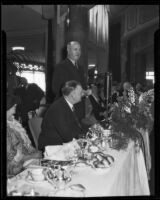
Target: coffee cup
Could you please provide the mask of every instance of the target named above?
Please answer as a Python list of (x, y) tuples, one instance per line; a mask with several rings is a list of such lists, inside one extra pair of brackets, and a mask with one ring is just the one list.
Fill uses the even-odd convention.
[(38, 169), (33, 169), (31, 172), (32, 179), (35, 181), (43, 181), (45, 177), (44, 176), (43, 172), (43, 168), (36, 168)]
[(111, 130), (109, 129), (105, 129), (103, 133), (104, 135), (108, 137), (111, 133)]

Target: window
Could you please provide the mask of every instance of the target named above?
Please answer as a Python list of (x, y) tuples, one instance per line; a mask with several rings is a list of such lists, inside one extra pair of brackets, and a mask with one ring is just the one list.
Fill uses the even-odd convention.
[(153, 71), (149, 71), (147, 72), (146, 73), (146, 79), (152, 80), (153, 81), (153, 85), (155, 81), (154, 78), (154, 72)]
[(25, 77), (28, 81), (28, 83), (36, 83), (45, 93), (46, 89), (45, 74), (44, 72), (36, 71), (24, 71), (20, 72), (17, 72), (16, 75), (18, 75), (22, 77)]
[(27, 64), (23, 63), (13, 62), (13, 64), (17, 67), (18, 71), (17, 70), (16, 75), (23, 77), (25, 77), (27, 79), (28, 83), (36, 83), (45, 93), (46, 89), (45, 72), (44, 66), (40, 65)]

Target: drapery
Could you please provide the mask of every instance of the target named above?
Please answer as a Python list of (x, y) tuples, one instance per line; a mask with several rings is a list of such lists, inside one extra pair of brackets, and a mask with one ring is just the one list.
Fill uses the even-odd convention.
[(89, 14), (89, 37), (92, 42), (97, 44), (97, 45), (106, 49), (107, 47), (108, 39), (108, 35), (109, 23), (108, 14), (109, 6), (107, 5), (97, 5), (90, 9)]
[(148, 178), (148, 180), (150, 180), (150, 176), (151, 164), (151, 160), (150, 147), (149, 134), (148, 130), (145, 130), (141, 128), (140, 130), (139, 130), (143, 138), (144, 144), (144, 150), (143, 154), (144, 152), (144, 157), (145, 161), (147, 174)]

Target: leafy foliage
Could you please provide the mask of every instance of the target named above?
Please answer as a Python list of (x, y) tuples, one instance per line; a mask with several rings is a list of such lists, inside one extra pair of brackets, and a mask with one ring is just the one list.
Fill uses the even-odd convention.
[(129, 97), (128, 99), (124, 99), (123, 97), (118, 99), (118, 103), (113, 105), (113, 109), (111, 117), (111, 125), (114, 133), (116, 134), (125, 136), (126, 138), (130, 138), (134, 140), (138, 137), (139, 137), (139, 129), (146, 129), (150, 130), (152, 128), (153, 124), (153, 118), (152, 120), (150, 109), (151, 103), (154, 99), (154, 90), (150, 90), (147, 92), (143, 93), (140, 97), (140, 98), (135, 94), (133, 88), (131, 88), (129, 92)]

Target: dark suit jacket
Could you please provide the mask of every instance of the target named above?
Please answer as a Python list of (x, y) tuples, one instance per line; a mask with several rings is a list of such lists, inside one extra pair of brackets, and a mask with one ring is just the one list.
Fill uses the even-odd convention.
[(38, 141), (39, 149), (43, 150), (45, 146), (50, 145), (60, 145), (67, 142), (71, 141), (74, 138), (78, 138), (79, 136), (80, 135), (84, 133), (82, 129), (79, 126), (76, 120), (72, 111), (67, 103), (63, 97), (61, 97), (52, 104), (47, 111), (42, 122), (41, 131)]
[[(60, 63), (56, 65), (53, 75), (52, 86), (52, 90), (56, 100), (57, 99), (61, 96), (62, 96), (61, 91), (61, 89), (63, 85), (66, 81), (75, 80), (80, 82), (84, 90), (85, 88), (86, 90), (86, 86), (85, 75), (83, 67), (78, 64), (79, 68), (79, 69), (76, 68), (71, 61), (67, 58), (61, 62)], [(75, 105), (75, 107), (76, 113), (79, 119), (80, 120), (85, 117), (85, 107), (84, 100), (82, 100), (82, 101)]]
[(98, 103), (92, 95), (89, 95), (89, 99), (92, 105), (93, 109), (93, 113), (95, 117), (98, 121), (104, 120), (106, 118), (104, 116), (100, 115), (100, 113), (105, 111), (106, 109), (106, 108), (101, 106), (99, 103), (99, 101)]

